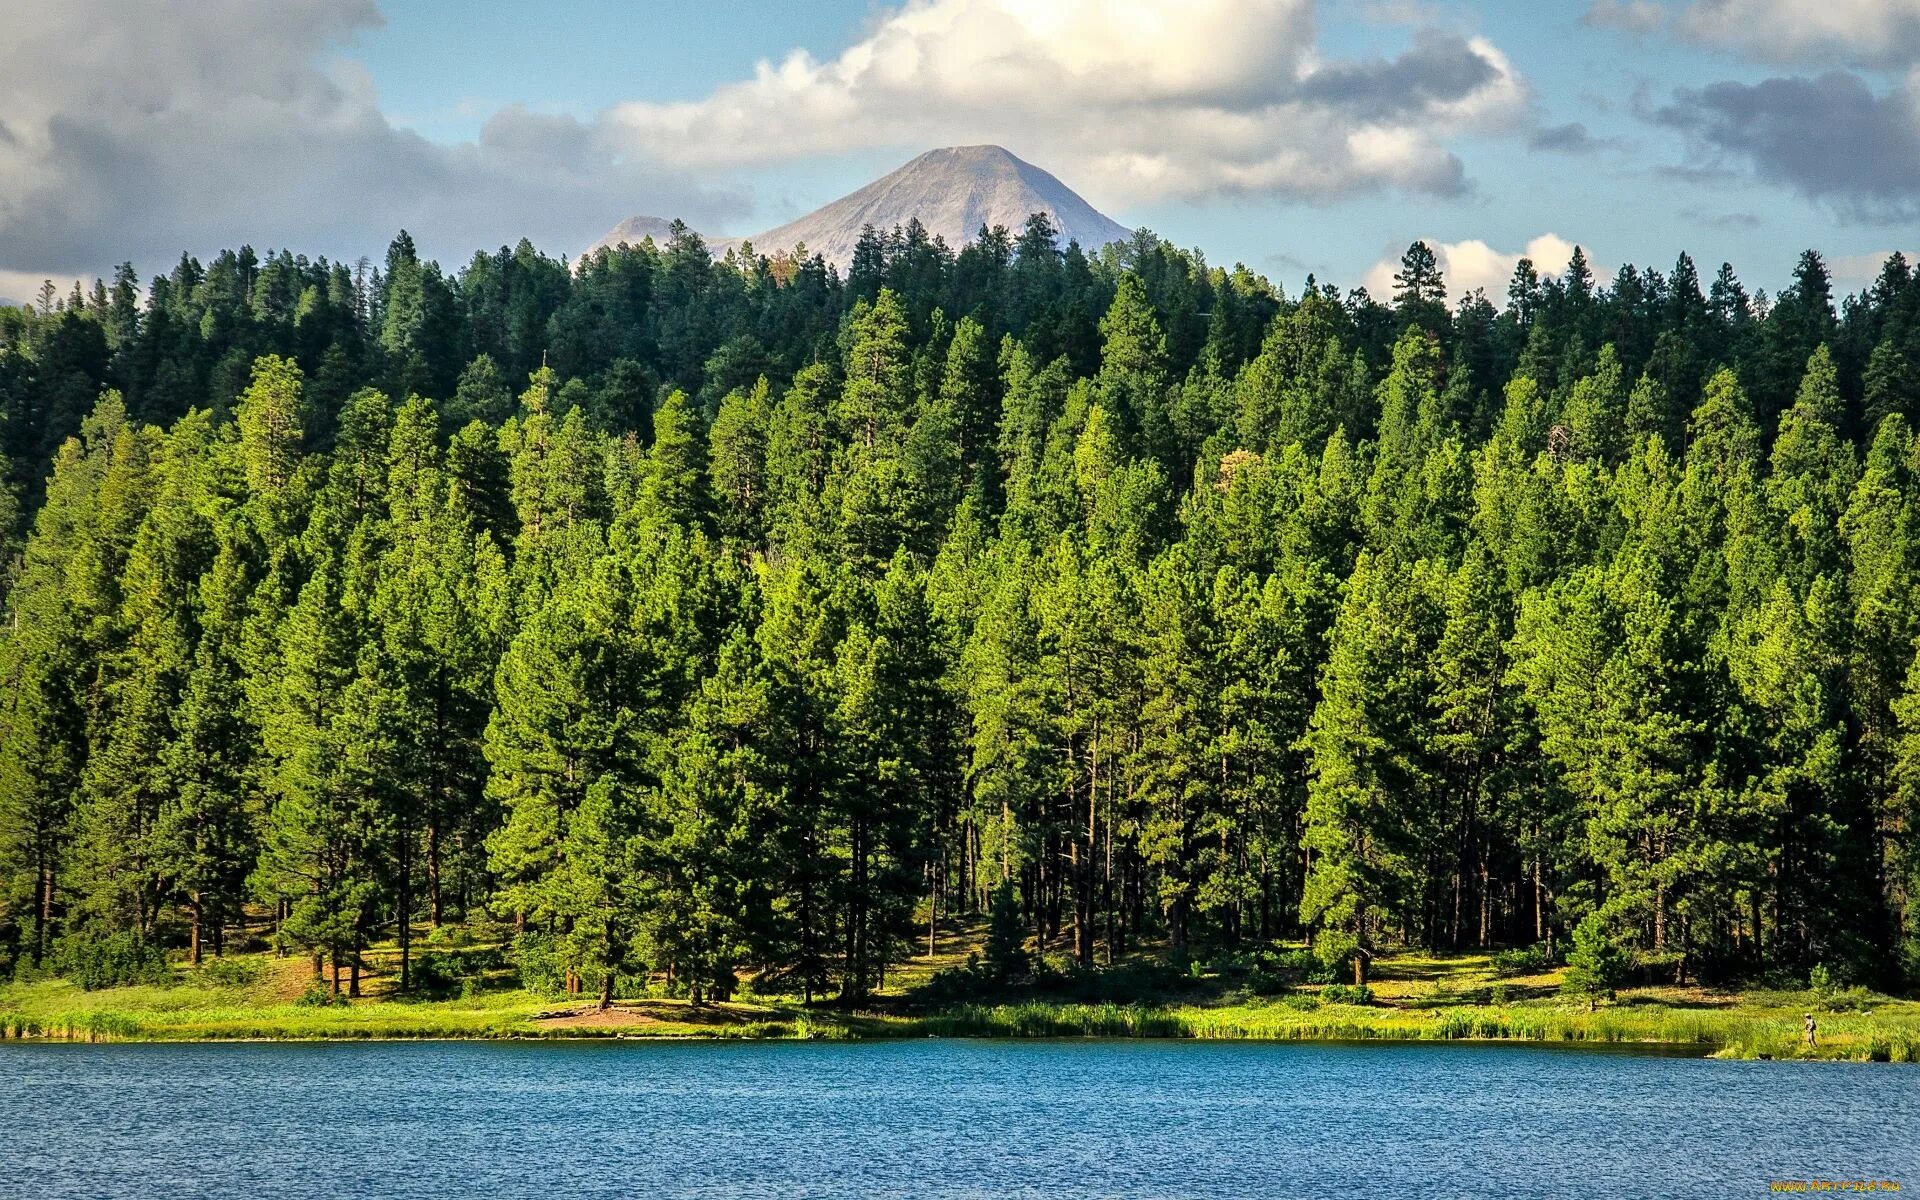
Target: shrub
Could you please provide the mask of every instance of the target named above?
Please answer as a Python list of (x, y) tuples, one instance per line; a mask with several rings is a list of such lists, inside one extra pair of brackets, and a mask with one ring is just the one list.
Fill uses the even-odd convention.
[(431, 928), (424, 940), (426, 945), (433, 947), (463, 947), (472, 945), (475, 940), (472, 932), (462, 925), (449, 924)]
[(1321, 999), (1328, 1003), (1357, 1005), (1362, 1006), (1369, 1005), (1373, 1002), (1374, 996), (1372, 989), (1365, 985), (1349, 985), (1336, 983), (1325, 986), (1321, 992)]
[(1813, 967), (1809, 975), (1809, 988), (1816, 1002), (1823, 1007), (1828, 1006), (1839, 990), (1839, 986), (1833, 975), (1823, 962)]
[(430, 996), (471, 995), (482, 986), (486, 973), (506, 966), (506, 956), (497, 948), (483, 947), (464, 950), (430, 950), (416, 954), (410, 966), (410, 984), (417, 991)]
[(1342, 964), (1323, 963), (1313, 952), (1305, 949), (1294, 949), (1288, 951), (1265, 954), (1259, 958), (1260, 965), (1265, 969), (1295, 981), (1313, 984), (1331, 984), (1339, 981), (1342, 976)]
[(84, 929), (64, 937), (56, 947), (55, 970), (87, 991), (137, 984), (171, 984), (173, 976), (161, 949), (130, 931), (99, 936)]
[(1599, 996), (1612, 998), (1625, 979), (1629, 965), (1626, 953), (1608, 932), (1598, 914), (1591, 914), (1576, 927), (1573, 936), (1573, 950), (1568, 956), (1564, 990), (1588, 998), (1590, 1010), (1596, 1008)]
[(321, 979), (311, 979), (300, 995), (294, 1000), (294, 1004), (303, 1007), (318, 1007), (322, 1008), (345, 1003), (344, 998), (335, 995), (328, 983)]
[(1284, 994), (1290, 990), (1288, 982), (1280, 976), (1257, 967), (1247, 975), (1247, 989), (1252, 995), (1267, 996), (1275, 996)]
[(989, 914), (989, 923), (984, 946), (984, 965), (989, 977), (1003, 982), (1029, 973), (1030, 964), (1025, 945), (1025, 933), (1011, 881), (1003, 880), (993, 893)]
[(1527, 947), (1495, 951), (1492, 955), (1492, 965), (1496, 973), (1503, 976), (1538, 974), (1550, 969), (1555, 964), (1544, 943), (1536, 943)]
[(263, 966), (257, 959), (222, 957), (207, 958), (188, 978), (197, 985), (210, 988), (249, 987), (259, 983), (263, 973)]
[(521, 986), (529, 992), (546, 995), (558, 995), (564, 990), (565, 978), (554, 937), (543, 933), (525, 931), (515, 937), (508, 955), (517, 973)]

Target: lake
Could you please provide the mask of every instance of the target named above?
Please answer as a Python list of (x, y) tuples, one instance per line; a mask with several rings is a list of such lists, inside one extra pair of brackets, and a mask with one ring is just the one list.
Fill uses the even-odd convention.
[(1774, 1179), (1895, 1180), (1920, 1193), (1920, 1068), (1901, 1065), (1741, 1062), (1540, 1047), (1080, 1041), (926, 1041), (903, 1043), (452, 1043), (0, 1046), (0, 1194), (27, 1197), (804, 1197), (1329, 1197), (1762, 1196)]

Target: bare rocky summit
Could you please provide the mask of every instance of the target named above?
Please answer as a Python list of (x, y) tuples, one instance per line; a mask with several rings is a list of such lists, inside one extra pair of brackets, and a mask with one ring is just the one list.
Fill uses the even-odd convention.
[[(975, 238), (981, 227), (1004, 226), (1017, 235), (1031, 213), (1043, 212), (1050, 218), (1063, 244), (1072, 239), (1088, 250), (1131, 236), (1129, 230), (1098, 211), (1052, 175), (995, 145), (942, 148), (921, 155), (897, 170), (801, 218), (745, 239), (764, 254), (804, 245), (809, 254), (817, 253), (844, 271), (865, 225), (885, 231), (917, 218), (928, 231), (956, 249)], [(594, 247), (638, 242), (649, 236), (663, 244), (670, 222), (657, 218), (636, 216), (622, 222)], [(706, 239), (717, 256), (741, 239)]]

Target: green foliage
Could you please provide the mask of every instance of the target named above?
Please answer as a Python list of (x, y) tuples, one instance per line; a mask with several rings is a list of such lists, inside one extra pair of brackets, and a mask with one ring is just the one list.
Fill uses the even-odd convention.
[(554, 939), (550, 934), (523, 932), (515, 937), (507, 953), (508, 958), (515, 970), (522, 988), (537, 995), (559, 995), (564, 989), (565, 977)]
[(1570, 993), (1587, 999), (1592, 1009), (1602, 997), (1611, 999), (1626, 980), (1630, 964), (1628, 955), (1608, 931), (1597, 913), (1582, 921), (1573, 933), (1573, 946), (1568, 955), (1563, 987)]
[[(1299, 296), (1142, 236), (1098, 253), (1058, 245), (1041, 217), (953, 252), (915, 226), (866, 236), (845, 279), (814, 257), (709, 254), (692, 232), (563, 264), (521, 242), (446, 273), (400, 235), (377, 273), (285, 253), (186, 259), (147, 290), (125, 269), (112, 288), (0, 317), (0, 537), (9, 552), (0, 663), (0, 966), (109, 976), (153, 950), (204, 963), (244, 929), (354, 981), (392, 938), (413, 990), (462, 990), (487, 974), (416, 931), (496, 919), (531, 988), (606, 999), (660, 985), (704, 1004), (738, 988), (862, 1003), (959, 921), (990, 925), (986, 960), (952, 985), (1113, 998), (1105, 989), (1363, 986), (1375, 958), (1401, 948), (1533, 947), (1495, 958), (1500, 974), (1541, 971), (1569, 947), (1591, 998), (1624, 958), (1649, 982), (1804, 976), (1815, 963), (1881, 988), (1917, 978), (1920, 784), (1920, 458), (1912, 429), (1920, 283), (1903, 257), (1840, 310), (1817, 254), (1765, 305), (1726, 270), (1704, 287), (1691, 260), (1598, 283), (1582, 253), (1559, 280), (1518, 269), (1504, 308), (1477, 296), (1453, 310), (1432, 247), (1410, 247), (1388, 303), (1320, 284)], [(62, 957), (79, 935), (122, 950)], [(1168, 978), (1131, 966), (1166, 945)], [(1248, 955), (1304, 939), (1312, 954)]]
[(175, 980), (163, 951), (131, 931), (103, 934), (84, 929), (68, 934), (57, 944), (53, 963), (58, 973), (88, 991), (139, 984), (170, 984)]
[(1026, 974), (1030, 967), (1017, 900), (1010, 882), (1003, 881), (993, 894), (982, 964), (991, 978), (1001, 981), (1015, 979)]
[(1497, 950), (1491, 955), (1491, 962), (1496, 972), (1503, 976), (1514, 976), (1536, 974), (1549, 970), (1555, 965), (1555, 959), (1549, 947), (1543, 943), (1537, 943), (1531, 946), (1520, 948)]
[(346, 1000), (330, 988), (321, 979), (314, 979), (309, 981), (293, 1002), (297, 1006), (303, 1008), (326, 1008), (346, 1003)]
[(430, 997), (442, 997), (452, 995), (471, 995), (484, 986), (489, 975), (508, 966), (506, 955), (496, 948), (430, 951), (420, 954), (412, 963), (412, 987), (421, 994)]
[(263, 964), (256, 958), (218, 957), (207, 960), (187, 976), (188, 981), (197, 986), (219, 989), (224, 988), (250, 988), (259, 983), (265, 975)]

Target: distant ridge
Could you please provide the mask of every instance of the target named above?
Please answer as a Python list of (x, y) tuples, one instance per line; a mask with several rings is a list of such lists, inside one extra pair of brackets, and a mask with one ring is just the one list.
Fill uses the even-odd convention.
[[(1130, 237), (1131, 231), (1100, 212), (1049, 173), (994, 145), (941, 148), (922, 154), (895, 171), (803, 217), (748, 238), (760, 253), (788, 250), (800, 244), (845, 271), (865, 225), (886, 231), (917, 218), (928, 231), (956, 249), (972, 240), (982, 227), (1004, 226), (1017, 235), (1031, 213), (1043, 212), (1052, 220), (1063, 244), (1071, 239), (1089, 250)], [(657, 217), (635, 216), (622, 222), (592, 248), (638, 242), (649, 236), (663, 243), (669, 222)], [(741, 240), (707, 238), (717, 256)]]

